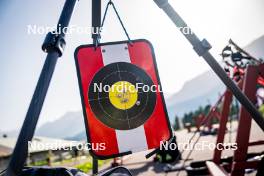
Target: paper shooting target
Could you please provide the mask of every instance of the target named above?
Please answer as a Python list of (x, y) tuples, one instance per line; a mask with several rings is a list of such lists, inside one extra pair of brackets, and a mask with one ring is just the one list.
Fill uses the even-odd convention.
[[(132, 129), (138, 127), (143, 124), (150, 117), (154, 110), (156, 103), (156, 93), (151, 91), (146, 91), (138, 89), (136, 90), (137, 85), (146, 85), (150, 87), (154, 85), (151, 79), (145, 71), (134, 65), (129, 63), (121, 62), (117, 62), (108, 65), (99, 70), (95, 75), (89, 87), (88, 100), (90, 104), (92, 110), (95, 115), (101, 122), (110, 127), (116, 129), (123, 130), (127, 130)], [(103, 88), (107, 88), (108, 86), (108, 90), (104, 91)]]

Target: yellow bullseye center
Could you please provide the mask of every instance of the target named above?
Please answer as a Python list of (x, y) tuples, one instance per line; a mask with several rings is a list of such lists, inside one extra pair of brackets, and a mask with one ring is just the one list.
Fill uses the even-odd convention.
[(120, 109), (124, 110), (132, 108), (136, 103), (138, 98), (138, 93), (134, 85), (129, 82), (125, 81), (118, 81), (111, 86), (109, 93), (109, 98), (112, 105), (117, 108)]

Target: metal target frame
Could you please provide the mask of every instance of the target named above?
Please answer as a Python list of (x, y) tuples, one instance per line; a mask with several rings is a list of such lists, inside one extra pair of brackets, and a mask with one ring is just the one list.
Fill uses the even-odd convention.
[[(95, 158), (104, 159), (113, 158), (145, 150), (160, 148), (160, 142), (169, 141), (173, 136), (166, 108), (156, 62), (153, 48), (150, 42), (143, 39), (139, 39), (137, 40), (125, 41), (105, 43), (99, 44), (95, 51), (94, 49), (94, 45), (82, 45), (77, 48), (75, 52), (75, 59), (82, 103), (88, 141), (92, 143), (98, 143), (105, 142), (107, 150), (105, 151), (89, 151)], [(138, 116), (135, 120), (136, 124), (132, 128), (122, 127), (122, 123), (126, 123), (127, 121), (117, 124), (116, 120), (108, 119), (106, 114), (102, 112), (102, 107), (96, 106), (99, 109), (93, 109), (93, 101), (99, 100), (99, 105), (102, 100), (99, 95), (96, 100), (96, 96), (89, 97), (90, 86), (93, 86), (94, 80), (106, 67), (109, 74), (105, 73), (99, 76), (109, 75), (110, 71), (114, 71), (115, 64), (119, 64), (119, 70), (123, 64), (125, 67), (123, 71), (127, 72), (130, 67), (137, 68), (137, 70), (131, 73), (137, 74), (138, 78), (143, 78), (139, 69), (141, 69), (150, 79), (156, 87), (160, 87), (161, 91), (153, 92), (150, 96), (156, 95), (155, 97), (145, 102), (147, 107), (146, 111), (151, 111), (149, 112), (144, 112), (145, 117)], [(114, 78), (114, 82), (120, 81), (124, 79)], [(118, 111), (115, 107), (111, 106), (115, 113)], [(93, 111), (96, 110), (100, 112), (99, 114)], [(135, 104), (132, 108), (138, 108)], [(92, 103), (88, 101), (91, 97)], [(102, 133), (108, 135), (103, 137)], [(133, 45), (129, 46), (131, 41)], [(158, 126), (160, 130), (156, 130)]]

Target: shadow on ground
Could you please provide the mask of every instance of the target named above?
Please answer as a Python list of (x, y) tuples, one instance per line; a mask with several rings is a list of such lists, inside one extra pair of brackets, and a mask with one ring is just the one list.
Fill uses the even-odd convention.
[[(124, 165), (125, 167), (129, 165), (129, 166), (134, 165), (139, 165), (139, 167), (138, 168), (130, 169), (130, 173), (131, 172), (133, 176), (137, 175), (150, 171), (150, 170), (156, 173), (166, 173), (163, 171), (163, 167), (167, 164), (163, 164), (151, 162), (141, 162), (137, 163), (133, 163)], [(144, 164), (143, 166), (141, 165)]]

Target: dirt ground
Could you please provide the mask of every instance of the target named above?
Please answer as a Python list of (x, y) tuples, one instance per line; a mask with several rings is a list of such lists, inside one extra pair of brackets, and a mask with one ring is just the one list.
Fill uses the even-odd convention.
[[(123, 162), (125, 167), (129, 169), (133, 175), (138, 176), (151, 176), (156, 175), (161, 176), (165, 175), (169, 176), (173, 176), (177, 175), (177, 172), (173, 172), (165, 173), (163, 170), (165, 164), (155, 163), (153, 161), (153, 157), (146, 159), (145, 156), (148, 152), (142, 152), (140, 153), (132, 154), (132, 155), (125, 157)], [(193, 151), (185, 165), (188, 165), (191, 161), (208, 160), (212, 159), (213, 154), (213, 150), (208, 147), (203, 149), (200, 147)], [(250, 141), (264, 140), (264, 134), (261, 129), (257, 126), (255, 122), (252, 123), (250, 138)], [(194, 132), (189, 133), (185, 130), (181, 130), (175, 132), (177, 139), (178, 145), (182, 145), (188, 142)], [(231, 142), (235, 142), (236, 134), (237, 122), (233, 122), (232, 127), (231, 132), (227, 132), (225, 136), (225, 143)], [(196, 145), (201, 146), (202, 143), (208, 144), (212, 143), (212, 145), (215, 144), (216, 136), (210, 135), (201, 137)], [(249, 147), (249, 152), (257, 152), (264, 151), (263, 145), (261, 146), (253, 146)], [(232, 150), (226, 150), (222, 152), (222, 156), (232, 156), (233, 152)], [(188, 154), (190, 150), (185, 150), (182, 156), (184, 160)], [(181, 176), (187, 175), (186, 171), (181, 171), (179, 174)], [(193, 140), (194, 141), (199, 137), (197, 133), (196, 136)], [(255, 173), (245, 174), (248, 175), (255, 175)], [(182, 162), (177, 164), (182, 167)], [(229, 130), (230, 124), (227, 125)], [(244, 136), (239, 136), (242, 137)]]

